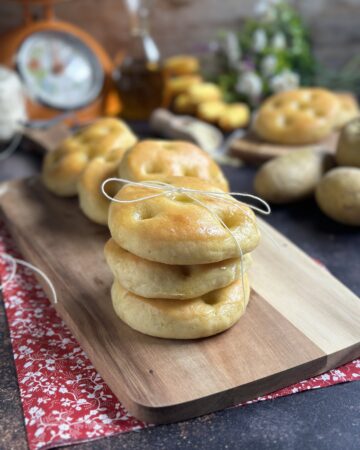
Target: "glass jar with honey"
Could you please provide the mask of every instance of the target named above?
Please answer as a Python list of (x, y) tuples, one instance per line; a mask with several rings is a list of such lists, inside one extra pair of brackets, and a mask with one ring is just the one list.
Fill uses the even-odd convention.
[(162, 104), (164, 82), (159, 49), (151, 35), (149, 29), (149, 0), (124, 0), (130, 17), (130, 40), (125, 57), (120, 65), (115, 72), (114, 78), (117, 86), (123, 108), (121, 114), (123, 118), (130, 120), (144, 120), (150, 117), (151, 112)]

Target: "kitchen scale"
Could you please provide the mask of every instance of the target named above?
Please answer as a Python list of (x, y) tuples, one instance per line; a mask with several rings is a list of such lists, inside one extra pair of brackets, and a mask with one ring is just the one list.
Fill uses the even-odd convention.
[[(70, 123), (88, 121), (105, 114), (110, 113), (109, 108), (115, 106), (109, 104), (109, 97), (112, 87), (111, 73), (113, 69), (113, 65), (107, 53), (97, 41), (86, 32), (72, 24), (58, 20), (54, 15), (54, 4), (65, 0), (20, 0), (23, 10), (23, 21), (22, 25), (1, 37), (0, 56), (0, 63), (17, 70), (25, 86), (27, 97), (27, 109), (30, 119), (49, 119), (67, 112), (72, 112), (68, 119)], [(40, 6), (43, 13), (41, 19), (35, 19), (32, 12), (35, 5)]]

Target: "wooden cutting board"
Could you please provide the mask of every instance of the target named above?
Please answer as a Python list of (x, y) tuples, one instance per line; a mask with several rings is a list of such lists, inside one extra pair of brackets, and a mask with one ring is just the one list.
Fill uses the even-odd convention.
[(109, 235), (107, 229), (92, 223), (81, 214), (76, 199), (60, 199), (45, 191), (37, 177), (21, 181), (5, 183), (0, 186), (0, 204), (9, 228), (25, 258), (43, 270), (53, 281), (59, 300), (56, 308), (113, 392), (134, 416), (150, 422), (166, 423), (190, 418), (245, 401), (338, 366), (360, 355), (360, 301), (354, 294), (284, 237), (264, 222), (260, 221), (263, 236), (261, 244), (254, 254), (254, 263), (251, 272), (252, 294), (247, 312), (233, 328), (212, 338), (190, 341), (165, 340), (146, 336), (131, 329), (117, 318), (113, 312), (109, 293), (112, 277), (104, 261), (103, 246)]
[(309, 145), (295, 146), (274, 144), (266, 142), (257, 137), (253, 132), (249, 131), (243, 138), (232, 141), (229, 151), (231, 155), (241, 158), (244, 162), (256, 165), (261, 164), (270, 159), (301, 149), (310, 149), (316, 152), (322, 152), (335, 153), (338, 139), (338, 133), (334, 133), (319, 143)]

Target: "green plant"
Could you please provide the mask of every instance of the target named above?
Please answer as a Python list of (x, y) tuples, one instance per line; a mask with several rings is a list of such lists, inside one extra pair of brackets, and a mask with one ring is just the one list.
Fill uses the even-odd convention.
[(230, 101), (243, 100), (254, 106), (266, 96), (274, 92), (300, 85), (311, 85), (314, 81), (316, 64), (311, 48), (309, 33), (300, 16), (295, 9), (284, 1), (269, 0), (258, 3), (256, 10), (256, 17), (247, 20), (241, 30), (237, 33), (221, 33), (219, 40), (220, 44), (217, 56), (217, 69), (216, 80), (223, 90), (226, 99)]

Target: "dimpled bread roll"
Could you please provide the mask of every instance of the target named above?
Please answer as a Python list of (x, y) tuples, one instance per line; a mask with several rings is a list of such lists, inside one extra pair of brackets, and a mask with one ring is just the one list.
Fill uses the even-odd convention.
[[(239, 257), (240, 253), (236, 241), (244, 254), (252, 251), (258, 244), (260, 236), (254, 213), (248, 206), (229, 197), (227, 201), (195, 193), (196, 202), (182, 192), (169, 194), (158, 197), (131, 203), (120, 203), (112, 202), (110, 206), (108, 223), (112, 237), (121, 247), (142, 258), (167, 264), (189, 265), (210, 263), (232, 258)], [(174, 186), (204, 191), (222, 192), (212, 184), (196, 178), (188, 177), (169, 177), (162, 180)], [(125, 185), (114, 198), (120, 200), (134, 200), (160, 193), (157, 190), (140, 186)], [(233, 233), (234, 237), (229, 232), (219, 221), (218, 216)], [(200, 200), (206, 207), (197, 203)]]
[(48, 189), (57, 195), (66, 197), (77, 195), (77, 184), (81, 174), (89, 162), (95, 157), (104, 155), (108, 152), (116, 148), (128, 149), (136, 143), (137, 139), (124, 122), (113, 118), (102, 118), (68, 138), (54, 151), (47, 154), (44, 160), (42, 175), (43, 182)]
[(308, 144), (317, 142), (329, 135), (335, 126), (340, 106), (337, 96), (324, 89), (316, 88), (303, 88), (294, 90), (282, 92), (272, 96), (263, 103), (256, 116), (254, 124), (254, 130), (260, 137), (267, 141), (281, 144), (298, 145)]
[(179, 141), (144, 140), (140, 142), (126, 153), (119, 167), (119, 177), (133, 181), (150, 180), (159, 180), (167, 176), (188, 176), (200, 178), (208, 181), (217, 186), (224, 191), (228, 191), (228, 184), (220, 168), (212, 159), (208, 154), (192, 143)]
[(360, 116), (359, 106), (356, 99), (350, 94), (341, 93), (336, 94), (340, 104), (340, 110), (337, 117), (336, 124), (336, 128), (341, 128), (353, 119)]
[[(160, 298), (181, 300), (195, 298), (217, 289), (227, 286), (241, 277), (241, 258), (235, 258), (216, 263), (184, 266), (164, 264), (143, 259), (119, 247), (114, 240), (110, 238), (105, 247), (105, 254), (107, 262), (114, 276), (125, 289), (137, 295), (147, 298)], [(244, 273), (248, 270), (251, 263), (251, 257), (248, 253), (243, 258)]]
[[(102, 156), (97, 157), (90, 161), (82, 173), (79, 180), (78, 187), (78, 191), (80, 208), (89, 219), (99, 224), (107, 225), (108, 212), (110, 201), (104, 195), (101, 190), (101, 185), (106, 179), (117, 176), (118, 166), (126, 150), (124, 149), (115, 149)], [(117, 182), (111, 182), (106, 185), (106, 192), (113, 197), (121, 187), (121, 184)]]
[(118, 317), (132, 328), (145, 334), (161, 338), (180, 339), (193, 339), (211, 336), (221, 332), (233, 326), (244, 313), (249, 300), (250, 290), (247, 275), (244, 276), (244, 288), (240, 279), (228, 286), (211, 292), (195, 299), (181, 301), (166, 299), (146, 299), (131, 293), (122, 287), (119, 282), (115, 280), (111, 293), (113, 306)]

